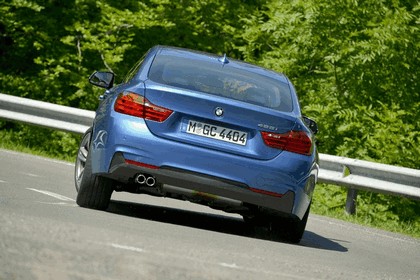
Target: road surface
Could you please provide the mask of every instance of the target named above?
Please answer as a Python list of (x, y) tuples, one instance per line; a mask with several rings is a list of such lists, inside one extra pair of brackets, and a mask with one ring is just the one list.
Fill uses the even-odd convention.
[(73, 164), (4, 150), (0, 150), (0, 279), (213, 279), (420, 279), (420, 240), (310, 214), (306, 231), (300, 244), (296, 245), (270, 240), (262, 229), (256, 233), (249, 233), (240, 216), (221, 212), (187, 202), (125, 193), (114, 193), (108, 211), (97, 211), (78, 207), (75, 202), (76, 193), (73, 181)]

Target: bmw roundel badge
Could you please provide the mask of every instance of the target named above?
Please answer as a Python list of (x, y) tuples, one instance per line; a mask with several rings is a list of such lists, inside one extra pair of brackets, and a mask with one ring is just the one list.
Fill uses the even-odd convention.
[(222, 108), (221, 107), (217, 107), (215, 110), (215, 115), (219, 117), (221, 117), (222, 116), (224, 112)]

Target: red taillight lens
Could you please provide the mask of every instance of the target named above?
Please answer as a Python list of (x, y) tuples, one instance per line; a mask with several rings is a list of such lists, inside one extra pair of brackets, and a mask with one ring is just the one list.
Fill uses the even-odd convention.
[(114, 108), (115, 111), (124, 114), (126, 114), (138, 117), (144, 118), (144, 108), (145, 98), (136, 94), (132, 93), (128, 93), (126, 94), (120, 93), (115, 103)]
[(291, 131), (282, 134), (267, 132), (261, 132), (264, 141), (266, 145), (275, 148), (292, 152), (305, 155), (310, 155), (312, 151), (312, 141), (310, 137), (303, 131)]
[(171, 115), (173, 111), (150, 103), (147, 99), (140, 95), (134, 93), (128, 92), (130, 93), (122, 93), (118, 96), (113, 109), (117, 112), (134, 116), (158, 122), (163, 122)]

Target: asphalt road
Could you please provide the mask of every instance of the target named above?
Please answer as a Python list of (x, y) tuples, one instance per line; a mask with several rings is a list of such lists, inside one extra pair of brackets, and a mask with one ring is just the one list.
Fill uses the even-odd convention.
[(270, 240), (262, 229), (256, 233), (249, 233), (240, 216), (227, 214), (187, 202), (123, 193), (114, 193), (108, 211), (96, 211), (78, 207), (75, 202), (76, 193), (73, 181), (73, 164), (8, 151), (0, 150), (0, 279), (205, 279), (420, 279), (420, 240), (360, 226), (315, 215), (310, 215), (306, 231), (300, 244), (296, 245)]

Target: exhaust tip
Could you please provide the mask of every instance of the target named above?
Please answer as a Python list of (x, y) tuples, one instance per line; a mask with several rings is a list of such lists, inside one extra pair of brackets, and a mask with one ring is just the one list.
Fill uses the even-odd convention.
[(151, 176), (147, 178), (146, 183), (147, 186), (152, 187), (156, 184), (156, 179), (153, 177)]
[(136, 176), (135, 181), (136, 183), (141, 184), (145, 184), (147, 180), (146, 176), (144, 174), (140, 174)]
[(145, 174), (138, 174), (135, 178), (135, 183), (142, 185), (146, 185), (150, 187), (152, 187), (156, 185), (156, 179), (152, 176)]

